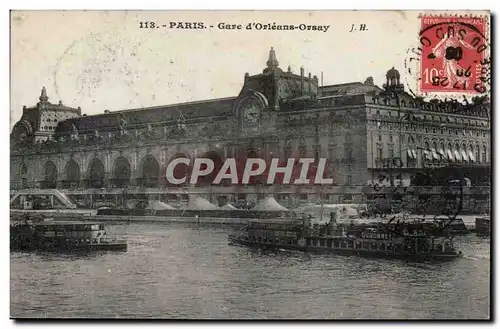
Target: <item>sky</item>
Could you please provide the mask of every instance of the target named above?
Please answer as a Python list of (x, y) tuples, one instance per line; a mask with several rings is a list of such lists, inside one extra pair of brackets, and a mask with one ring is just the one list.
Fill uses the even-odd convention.
[[(116, 110), (154, 106), (216, 98), (236, 96), (242, 87), (245, 73), (260, 74), (265, 67), (270, 47), (274, 47), (281, 68), (285, 71), (289, 65), (294, 73), (299, 73), (302, 65), (306, 75), (310, 72), (320, 78), (322, 71), (324, 85), (359, 81), (363, 82), (370, 75), (380, 87), (385, 81), (385, 73), (394, 65), (405, 79), (404, 64), (407, 50), (418, 45), (419, 11), (170, 11), (13, 11), (11, 15), (11, 129), (21, 116), (23, 105), (33, 106), (37, 103), (42, 86), (46, 87), (50, 102), (82, 108), (82, 113), (90, 115)], [(244, 29), (249, 23), (329, 26), (327, 31), (277, 31)], [(207, 29), (163, 29), (162, 24), (170, 26), (170, 22), (203, 22)], [(217, 27), (219, 23), (242, 24), (243, 30), (222, 30)], [(140, 28), (140, 22), (155, 22), (161, 28)], [(359, 31), (359, 24), (366, 24), (366, 31)], [(350, 32), (354, 23), (358, 31)]]

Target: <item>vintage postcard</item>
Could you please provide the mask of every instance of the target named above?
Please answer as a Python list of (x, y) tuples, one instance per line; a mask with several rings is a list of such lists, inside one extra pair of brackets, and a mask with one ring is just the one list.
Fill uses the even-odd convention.
[(489, 11), (11, 11), (10, 202), (10, 313), (12, 319), (276, 319), (341, 320), (490, 319), (491, 246), (490, 241), (491, 186), (491, 19)]

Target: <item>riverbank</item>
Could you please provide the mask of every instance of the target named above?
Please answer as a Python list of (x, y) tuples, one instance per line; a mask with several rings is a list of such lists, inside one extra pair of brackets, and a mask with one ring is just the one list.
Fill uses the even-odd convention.
[[(210, 217), (182, 217), (160, 216), (157, 215), (153, 216), (143, 216), (111, 215), (92, 215), (94, 216), (85, 217), (95, 221), (107, 221), (114, 222), (112, 221), (131, 222), (161, 222), (184, 223), (194, 224), (192, 223), (208, 224), (237, 225), (245, 224), (248, 220), (248, 218), (232, 218)], [(465, 215), (463, 216), (458, 216), (457, 219), (462, 219), (467, 229), (471, 232), (475, 232), (475, 221), (476, 217), (484, 217), (481, 215)], [(429, 220), (434, 217), (428, 216)], [(257, 219), (256, 217), (251, 219)], [(261, 219), (264, 221), (267, 219)]]
[(200, 217), (181, 217), (159, 216), (127, 216), (119, 215), (96, 215), (94, 216), (85, 217), (95, 221), (104, 221), (147, 222), (161, 222), (184, 223), (188, 223), (193, 224), (197, 223), (202, 224), (212, 224), (235, 225), (240, 225), (245, 223), (249, 220), (245, 218), (234, 218)]

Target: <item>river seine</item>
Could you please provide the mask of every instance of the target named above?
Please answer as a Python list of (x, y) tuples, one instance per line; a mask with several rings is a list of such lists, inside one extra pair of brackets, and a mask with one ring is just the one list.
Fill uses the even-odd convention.
[(464, 254), (463, 258), (443, 263), (410, 263), (398, 260), (385, 260), (327, 255), (314, 255), (295, 252), (264, 253), (227, 244), (227, 227), (204, 227), (186, 224), (148, 223), (118, 224), (107, 224), (108, 235), (127, 237), (129, 244), (128, 252), (107, 252), (82, 255), (67, 255), (44, 253), (11, 253), (11, 318), (136, 318), (179, 319), (489, 319), (490, 289), (490, 240), (472, 235), (457, 238), (457, 246)]

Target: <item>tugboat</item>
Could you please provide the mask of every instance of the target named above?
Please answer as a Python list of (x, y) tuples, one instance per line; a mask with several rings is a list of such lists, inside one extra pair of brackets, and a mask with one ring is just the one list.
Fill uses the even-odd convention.
[(102, 223), (86, 221), (70, 221), (54, 220), (50, 218), (41, 219), (39, 218), (28, 218), (22, 221), (11, 222), (10, 229), (10, 246), (11, 250), (21, 250), (32, 251), (36, 250), (57, 252), (60, 251), (93, 251), (104, 250), (127, 251), (127, 244), (126, 240), (119, 240), (106, 237), (106, 231)]
[(267, 221), (250, 221), (237, 232), (229, 234), (229, 244), (239, 245), (267, 249), (281, 249), (296, 250), (306, 252), (319, 252), (346, 255), (386, 258), (396, 258), (414, 260), (445, 260), (459, 257), (463, 254), (454, 248), (453, 237), (448, 234), (445, 227), (431, 223), (416, 222), (380, 223), (376, 226), (350, 225), (337, 225), (334, 220), (325, 225), (311, 224), (311, 218), (292, 218), (288, 219), (278, 219)]

